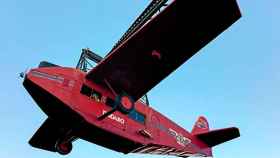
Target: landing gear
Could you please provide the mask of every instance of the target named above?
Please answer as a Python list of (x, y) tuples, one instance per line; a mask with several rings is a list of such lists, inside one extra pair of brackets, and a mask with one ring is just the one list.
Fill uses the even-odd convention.
[(55, 146), (56, 151), (60, 154), (62, 155), (66, 155), (70, 153), (72, 151), (73, 147), (72, 142), (62, 142), (58, 141)]
[(72, 143), (76, 140), (77, 140), (78, 137), (73, 136), (73, 132), (71, 129), (69, 132), (59, 139), (57, 141), (55, 145), (55, 148), (58, 153), (62, 155), (66, 155), (70, 153), (71, 152), (73, 148), (73, 144)]

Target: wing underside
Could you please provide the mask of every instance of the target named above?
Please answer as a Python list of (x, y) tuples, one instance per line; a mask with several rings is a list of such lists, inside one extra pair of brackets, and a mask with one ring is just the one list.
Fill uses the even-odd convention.
[(48, 118), (32, 137), (29, 142), (30, 145), (36, 148), (38, 148), (54, 152), (56, 151), (55, 146), (55, 145), (57, 141), (62, 135), (64, 132), (61, 127), (57, 124), (57, 122), (49, 118)]
[(98, 83), (104, 83), (104, 80), (108, 81), (118, 92), (123, 91), (130, 95), (137, 100), (146, 93), (197, 52), (240, 18), (241, 14), (235, 0), (179, 0), (174, 0), (168, 7), (150, 21), (114, 50), (98, 65), (88, 73), (86, 78)]

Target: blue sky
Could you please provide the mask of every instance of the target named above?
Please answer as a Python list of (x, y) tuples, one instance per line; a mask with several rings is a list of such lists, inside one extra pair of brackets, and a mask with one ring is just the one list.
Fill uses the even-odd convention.
[[(171, 118), (180, 125), (190, 130), (199, 115), (204, 115), (208, 118), (212, 128), (221, 128), (235, 126), (240, 128), (242, 136), (238, 139), (215, 148), (214, 153), (216, 158), (255, 157), (253, 158), (274, 157), (279, 156), (280, 128), (279, 122), (280, 108), (280, 73), (279, 69), (280, 33), (280, 2), (276, 0), (256, 0), (252, 1), (244, 0), (239, 0), (240, 7), (243, 13), (243, 18), (197, 54), (174, 73), (162, 82), (149, 93), (150, 100), (154, 108)], [(56, 1), (52, 0), (47, 1), (27, 0), (23, 1), (17, 0), (11, 0), (7, 1), (1, 0), (0, 11), (0, 54), (1, 80), (0, 85), (1, 89), (0, 96), (1, 100), (0, 119), (1, 128), (0, 157), (19, 158), (39, 158), (62, 157), (58, 155), (32, 148), (26, 143), (46, 117), (40, 110), (22, 86), (22, 81), (17, 74), (28, 68), (35, 67), (42, 60), (47, 60), (60, 65), (75, 66), (79, 57), (81, 48), (88, 47), (103, 56), (110, 50), (112, 46), (121, 36), (132, 22), (142, 11), (150, 0), (83, 0), (79, 1), (69, 0)], [(157, 158), (157, 156), (142, 155), (123, 155), (83, 141), (77, 141), (74, 145), (74, 150), (68, 158), (86, 157), (125, 158)]]

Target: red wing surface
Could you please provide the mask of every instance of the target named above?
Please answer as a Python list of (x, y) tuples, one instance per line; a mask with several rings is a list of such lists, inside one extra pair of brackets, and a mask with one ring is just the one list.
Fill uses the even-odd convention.
[(126, 92), (136, 100), (146, 93), (197, 52), (241, 17), (241, 13), (235, 0), (176, 0), (158, 15), (140, 29), (121, 45), (115, 49), (98, 65), (87, 74), (87, 78), (99, 83), (103, 83), (105, 79), (117, 90)]

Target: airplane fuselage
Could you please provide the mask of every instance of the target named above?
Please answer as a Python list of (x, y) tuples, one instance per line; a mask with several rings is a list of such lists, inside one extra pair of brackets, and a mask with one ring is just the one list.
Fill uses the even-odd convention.
[(58, 122), (74, 129), (73, 136), (77, 137), (113, 150), (124, 153), (132, 153), (173, 155), (182, 157), (195, 156), (206, 156), (211, 155), (211, 149), (207, 145), (187, 131), (144, 103), (141, 99), (135, 103), (135, 109), (127, 115), (117, 111), (109, 115), (104, 119), (101, 120), (97, 119), (112, 109), (114, 105), (115, 95), (109, 87), (90, 81), (85, 78), (86, 73), (74, 68), (56, 67), (43, 67), (30, 70), (25, 77), (24, 85), (33, 98), (42, 110), (52, 119)]

